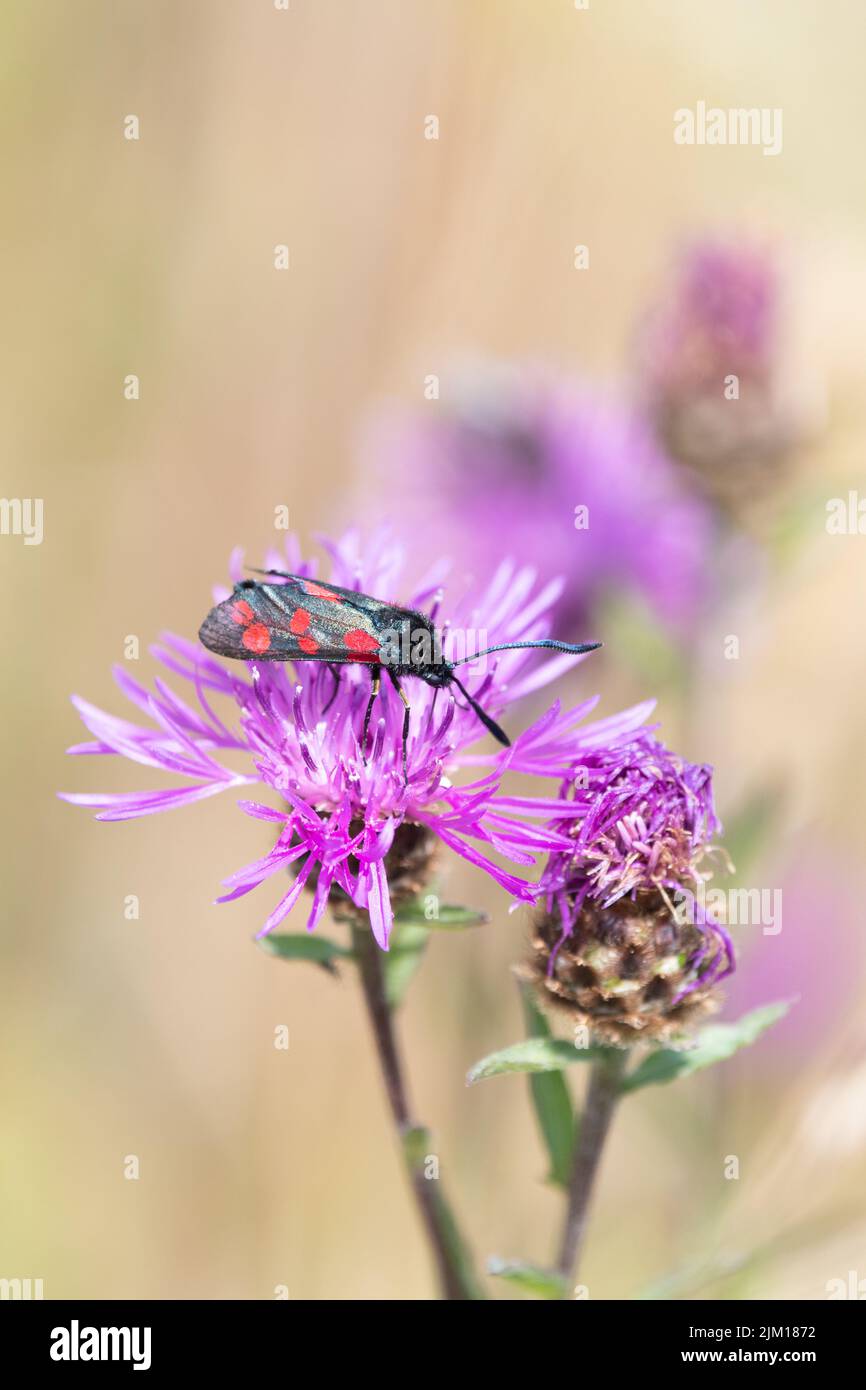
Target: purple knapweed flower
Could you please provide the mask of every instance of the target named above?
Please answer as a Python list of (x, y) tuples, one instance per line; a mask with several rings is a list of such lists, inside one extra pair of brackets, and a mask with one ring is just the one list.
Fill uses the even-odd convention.
[(786, 281), (779, 253), (768, 245), (715, 239), (685, 247), (636, 334), (636, 390), (657, 437), (670, 456), (686, 467), (708, 496), (729, 511), (740, 512), (762, 497), (779, 481), (801, 439), (816, 426), (819, 406), (811, 384), (803, 391), (802, 375), (791, 355), (792, 328)]
[(442, 398), (418, 408), (385, 408), (372, 420), (362, 445), (363, 476), (378, 478), (375, 500), (387, 499), (399, 519), (431, 547), (447, 534), (449, 550), (461, 566), (482, 572), (495, 566), (503, 551), (535, 567), (544, 578), (563, 574), (568, 581), (556, 618), (563, 635), (583, 631), (608, 593), (634, 595), (674, 630), (688, 627), (699, 609), (705, 582), (705, 552), (711, 530), (706, 506), (688, 490), (637, 412), (611, 395), (541, 367), (487, 363), (443, 377)]
[[(229, 876), (221, 902), (238, 898), (273, 876), (291, 872), (291, 881), (259, 932), (262, 936), (281, 924), (306, 887), (313, 893), (308, 927), (315, 928), (332, 893), (368, 913), (375, 939), (386, 949), (393, 918), (392, 898), (413, 889), (434, 845), (444, 846), (487, 873), (517, 899), (532, 900), (533, 886), (489, 858), (492, 850), (519, 867), (533, 866), (536, 855), (568, 846), (562, 832), (543, 823), (556, 814), (567, 822), (574, 808), (568, 798), (504, 792), (499, 788), (505, 771), (559, 779), (564, 765), (602, 737), (614, 741), (629, 736), (647, 714), (647, 705), (582, 730), (577, 727), (594, 702), (564, 714), (557, 704), (496, 756), (471, 750), (485, 734), (475, 714), (447, 689), (435, 690), (418, 680), (406, 681), (411, 705), (406, 781), (402, 764), (403, 704), (385, 681), (371, 719), (371, 745), (365, 759), (359, 743), (370, 686), (370, 670), (348, 664), (335, 671), (320, 663), (219, 663), (198, 644), (167, 634), (153, 652), (162, 665), (189, 685), (192, 699), (181, 699), (159, 678), (149, 691), (120, 669), (114, 674), (122, 692), (151, 722), (138, 725), (105, 713), (77, 697), (73, 700), (94, 741), (72, 747), (75, 754), (116, 754), (182, 778), (182, 785), (164, 790), (107, 795), (63, 794), (72, 803), (95, 807), (101, 820), (121, 820), (162, 811), (247, 784), (276, 792), (278, 806), (242, 799), (242, 810), (273, 825), (277, 839), (268, 854)], [(561, 588), (553, 582), (538, 590), (532, 570), (503, 562), (483, 591), (451, 607), (447, 625), (439, 617), (442, 601), (437, 579), (410, 596), (398, 584), (403, 554), (380, 536), (365, 552), (352, 532), (338, 544), (327, 543), (333, 583), (430, 612), (448, 636), (457, 632), (474, 644), (470, 650), (510, 640), (529, 640), (547, 635), (547, 615)], [(465, 665), (460, 672), (469, 692), (497, 719), (510, 704), (545, 685), (581, 658), (517, 650)], [(269, 555), (267, 564), (313, 578), (313, 570), (290, 539), (285, 556)], [(237, 773), (224, 766), (219, 755), (238, 751), (249, 754), (249, 771)], [(456, 785), (453, 777), (469, 767), (481, 769), (472, 780)], [(231, 577), (241, 578), (240, 555), (234, 555)]]
[(656, 1040), (673, 1038), (698, 1015), (714, 1005), (713, 988), (735, 968), (730, 936), (704, 906), (705, 865), (720, 827), (714, 811), (711, 769), (675, 756), (644, 727), (628, 739), (579, 754), (559, 792), (578, 814), (550, 825), (569, 840), (569, 849), (552, 852), (539, 885), (546, 906), (537, 926), (531, 972), (545, 999), (563, 1004), (606, 1041), (624, 1046), (642, 1036)]
[(780, 289), (778, 269), (769, 249), (712, 239), (686, 248), (679, 258), (665, 294), (649, 313), (646, 324), (644, 376), (648, 384), (667, 391), (697, 392), (722, 387), (725, 374), (738, 370), (763, 377), (773, 374), (780, 324)]

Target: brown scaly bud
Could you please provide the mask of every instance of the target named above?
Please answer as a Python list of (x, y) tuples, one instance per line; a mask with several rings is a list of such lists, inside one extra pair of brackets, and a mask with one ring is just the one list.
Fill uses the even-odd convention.
[(521, 973), (535, 984), (540, 1001), (569, 1018), (574, 1027), (584, 1024), (599, 1041), (626, 1048), (644, 1040), (667, 1044), (690, 1032), (698, 1021), (716, 1010), (720, 1001), (719, 991), (711, 985), (693, 987), (693, 963), (704, 943), (702, 928), (672, 916), (669, 902), (652, 889), (604, 908), (590, 900), (580, 912), (572, 934), (562, 941), (562, 922), (557, 914), (541, 913), (533, 935), (531, 957)]

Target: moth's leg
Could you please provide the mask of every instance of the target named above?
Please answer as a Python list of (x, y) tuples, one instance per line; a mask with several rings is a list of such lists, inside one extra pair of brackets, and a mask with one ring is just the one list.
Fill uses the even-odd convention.
[(372, 665), (371, 670), (372, 681), (371, 691), (364, 717), (361, 745), (362, 756), (366, 762), (366, 755), (369, 724), (373, 705), (380, 689), (381, 667)]
[(388, 674), (395, 689), (399, 695), (404, 705), (404, 711), (402, 731), (402, 758), (404, 785), (408, 782), (407, 751), (407, 742), (411, 709), (408, 699), (392, 669), (387, 667)]
[(323, 715), (327, 713), (336, 698), (339, 688), (339, 672), (338, 668), (335, 669), (334, 665), (328, 663), (327, 668), (334, 678), (335, 684), (333, 693), (322, 711)]

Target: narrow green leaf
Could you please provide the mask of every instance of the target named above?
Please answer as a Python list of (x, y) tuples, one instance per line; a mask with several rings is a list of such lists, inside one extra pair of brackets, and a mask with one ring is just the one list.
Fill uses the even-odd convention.
[(491, 1257), (488, 1261), (488, 1272), (544, 1299), (553, 1300), (561, 1300), (567, 1296), (569, 1289), (567, 1282), (557, 1273), (524, 1261), (514, 1260), (503, 1260), (497, 1257)]
[(506, 1073), (538, 1073), (560, 1071), (570, 1064), (591, 1061), (606, 1053), (607, 1049), (595, 1047), (577, 1048), (571, 1043), (551, 1038), (534, 1037), (507, 1047), (482, 1059), (471, 1068), (467, 1075), (467, 1084), (471, 1085), (483, 1079)]
[(403, 1150), (406, 1163), (414, 1182), (423, 1182), (429, 1185), (430, 1200), (436, 1211), (436, 1226), (441, 1235), (444, 1248), (448, 1253), (450, 1266), (456, 1271), (465, 1299), (482, 1302), (487, 1297), (477, 1277), (471, 1255), (464, 1241), (453, 1213), (444, 1195), (441, 1181), (438, 1176), (432, 1176), (426, 1172), (427, 1159), (431, 1152), (432, 1136), (424, 1126), (416, 1126), (403, 1133)]
[(395, 923), (388, 952), (382, 953), (382, 966), (384, 974), (386, 998), (391, 1008), (396, 1008), (401, 1004), (410, 983), (422, 960), (430, 934), (426, 927)]
[(659, 1049), (650, 1054), (632, 1073), (622, 1080), (623, 1091), (632, 1091), (651, 1084), (662, 1084), (728, 1059), (741, 1049), (754, 1043), (764, 1031), (786, 1014), (793, 1000), (786, 1000), (760, 1007), (745, 1015), (735, 1023), (709, 1025), (698, 1034), (694, 1045), (681, 1051), (670, 1049)]
[[(547, 1181), (563, 1187), (568, 1187), (573, 1149), (576, 1136), (576, 1126), (573, 1103), (567, 1082), (559, 1070), (546, 1073), (536, 1073), (529, 1076), (530, 1095), (538, 1124), (550, 1161)], [(547, 1020), (536, 1004), (531, 987), (523, 983), (520, 988), (528, 1037), (550, 1038), (551, 1034)]]
[(486, 924), (490, 919), (486, 914), (455, 905), (439, 905), (435, 916), (428, 917), (425, 910), (425, 899), (419, 898), (399, 909), (395, 914), (395, 924), (418, 924), (432, 930), (456, 930)]
[(634, 1295), (635, 1301), (652, 1301), (675, 1300), (697, 1293), (708, 1284), (731, 1277), (747, 1268), (755, 1257), (751, 1254), (719, 1256), (694, 1263), (670, 1274), (645, 1287)]
[(318, 934), (297, 933), (299, 934), (277, 934), (264, 937), (257, 943), (267, 953), (285, 960), (307, 961), (321, 966), (331, 973), (336, 974), (336, 962), (340, 959), (350, 958), (353, 954), (350, 950)]
[(426, 1157), (430, 1150), (432, 1140), (430, 1131), (424, 1125), (416, 1125), (404, 1132), (402, 1138), (404, 1152), (408, 1165), (412, 1170), (422, 1168)]

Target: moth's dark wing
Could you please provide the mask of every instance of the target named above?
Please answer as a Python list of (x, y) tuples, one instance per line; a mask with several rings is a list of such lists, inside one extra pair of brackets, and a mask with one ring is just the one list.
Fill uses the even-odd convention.
[[(271, 632), (268, 622), (261, 619), (246, 593), (241, 594), (236, 590), (233, 596), (213, 608), (200, 626), (198, 638), (208, 650), (225, 657), (246, 660), (283, 660), (290, 659), (274, 649)], [(243, 613), (237, 604), (240, 598), (248, 604), (250, 616), (246, 622), (239, 621), (239, 615)], [(260, 649), (254, 651), (256, 644)]]
[(212, 609), (199, 630), (199, 637), (205, 647), (222, 656), (245, 660), (314, 660), (328, 662), (377, 662), (380, 646), (370, 615), (361, 614), (339, 601), (300, 589), (293, 583), (270, 585), (248, 582), (236, 586), (232, 596)]
[[(399, 610), (393, 605), (363, 593), (334, 585), (327, 581), (315, 580), (308, 577), (287, 574), (281, 571), (268, 571), (262, 573), (275, 575), (272, 586), (276, 590), (297, 586), (300, 601), (317, 598), (324, 602), (335, 602), (339, 600), (348, 606), (361, 613), (392, 615), (406, 610)], [(269, 581), (263, 578), (260, 583), (265, 585)]]

